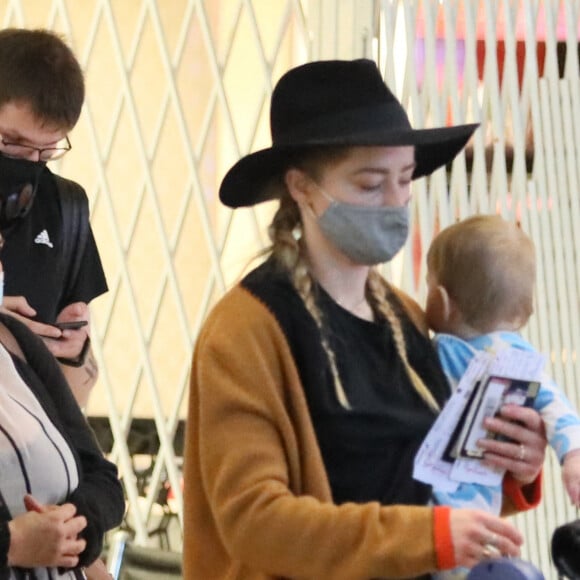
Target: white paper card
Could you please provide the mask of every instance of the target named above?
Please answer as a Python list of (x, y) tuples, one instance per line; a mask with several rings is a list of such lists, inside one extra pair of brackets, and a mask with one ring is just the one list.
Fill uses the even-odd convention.
[(434, 489), (445, 492), (454, 492), (461, 482), (488, 485), (497, 485), (501, 483), (505, 470), (484, 466), (479, 457), (473, 457), (480, 452), (476, 442), (488, 434), (482, 423), (485, 417), (494, 415), (505, 403), (525, 404), (537, 394), (546, 358), (539, 353), (512, 348), (501, 350), (497, 355), (481, 351), (475, 355), (461, 379), (456, 390), (444, 407), (422, 444), (415, 457), (413, 478), (432, 485)]

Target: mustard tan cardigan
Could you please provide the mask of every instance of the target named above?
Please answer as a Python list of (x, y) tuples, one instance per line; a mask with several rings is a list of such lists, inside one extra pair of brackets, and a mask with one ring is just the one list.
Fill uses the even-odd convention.
[[(375, 503), (334, 505), (295, 362), (282, 329), (269, 309), (243, 286), (236, 286), (222, 299), (209, 316), (198, 339), (193, 360), (184, 463), (184, 579), (189, 580), (261, 580), (287, 578), (326, 580), (388, 578), (411, 578), (442, 568), (455, 567), (449, 529), (449, 508), (441, 507), (382, 505)], [(527, 509), (539, 500), (539, 485), (535, 486), (529, 502), (512, 480), (507, 482), (508, 509)], [(410, 316), (422, 331), (427, 331), (419, 305), (400, 294)]]

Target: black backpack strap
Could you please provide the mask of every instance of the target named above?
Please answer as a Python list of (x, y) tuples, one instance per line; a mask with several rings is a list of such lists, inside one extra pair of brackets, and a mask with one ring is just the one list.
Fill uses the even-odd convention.
[(74, 287), (78, 277), (85, 246), (88, 238), (89, 228), (89, 215), (88, 198), (83, 188), (75, 182), (54, 174), (60, 200), (63, 223), (63, 241), (62, 264), (65, 281), (63, 288), (65, 293)]

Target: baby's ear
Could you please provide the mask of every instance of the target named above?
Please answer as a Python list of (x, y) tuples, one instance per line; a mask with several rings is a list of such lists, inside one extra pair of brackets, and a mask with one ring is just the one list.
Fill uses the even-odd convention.
[(444, 286), (438, 285), (436, 289), (439, 295), (441, 308), (442, 309), (441, 313), (445, 320), (449, 319), (451, 307), (451, 300), (447, 291)]

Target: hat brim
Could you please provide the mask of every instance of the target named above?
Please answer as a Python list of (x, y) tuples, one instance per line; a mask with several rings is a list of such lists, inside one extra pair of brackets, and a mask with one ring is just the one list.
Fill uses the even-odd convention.
[(466, 144), (479, 124), (468, 124), (456, 126), (427, 129), (402, 129), (385, 133), (373, 131), (352, 135), (343, 140), (303, 142), (296, 146), (275, 146), (257, 151), (245, 156), (232, 166), (223, 179), (219, 192), (220, 200), (227, 206), (234, 208), (250, 206), (276, 198), (280, 188), (271, 187), (272, 183), (279, 178), (288, 166), (288, 152), (315, 146), (344, 146), (348, 147), (365, 146), (414, 146), (416, 167), (413, 173), (413, 179), (425, 176), (452, 161)]

